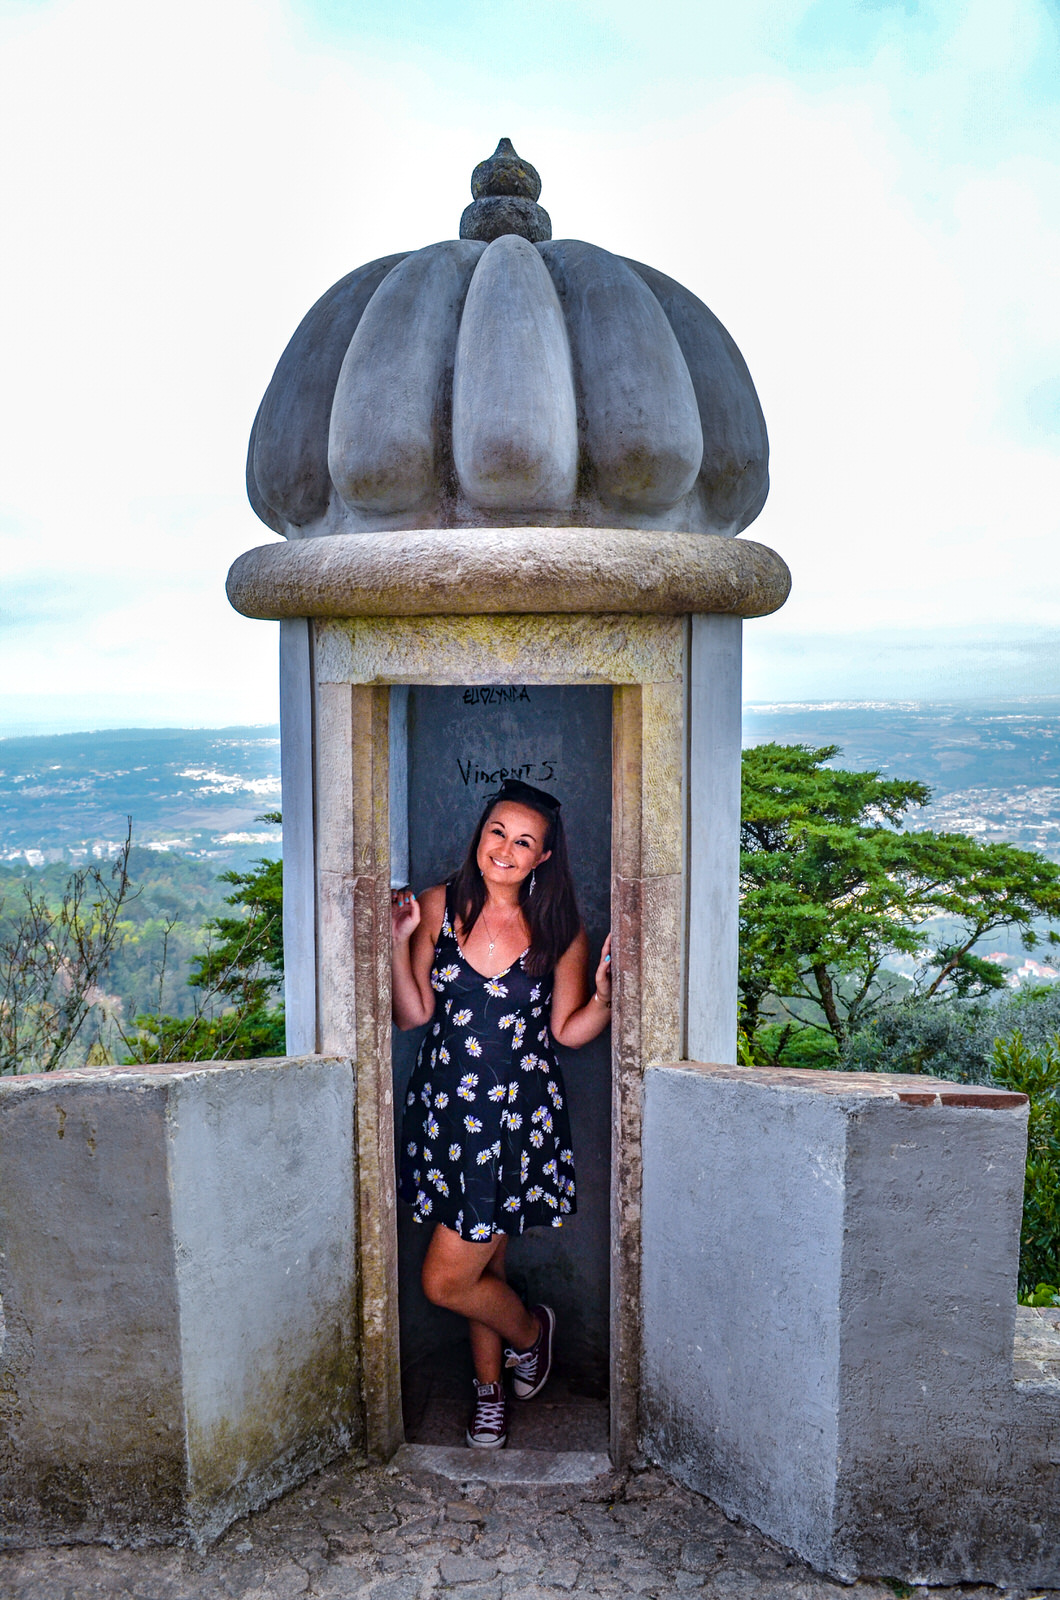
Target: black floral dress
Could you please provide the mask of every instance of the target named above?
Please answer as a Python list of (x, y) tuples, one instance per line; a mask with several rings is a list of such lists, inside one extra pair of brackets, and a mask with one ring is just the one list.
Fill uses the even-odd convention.
[(430, 982), (438, 997), (433, 1020), (423, 1041), (409, 1087), (403, 1119), (400, 1194), (414, 1209), (416, 1222), (441, 1222), (466, 1239), (486, 1242), (496, 1233), (521, 1233), (532, 1226), (559, 1226), (576, 1208), (570, 1128), (563, 1082), (547, 1026), (554, 977), (533, 978), (523, 970), (523, 957), (496, 977), (484, 977), (466, 961), (456, 940), (448, 891)]

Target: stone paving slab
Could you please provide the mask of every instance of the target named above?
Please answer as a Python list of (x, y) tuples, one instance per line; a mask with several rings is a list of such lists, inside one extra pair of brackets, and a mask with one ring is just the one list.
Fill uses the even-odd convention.
[(1060, 1307), (1038, 1308), (1017, 1306), (1014, 1345), (1013, 1376), (1017, 1381), (1048, 1384), (1060, 1388)]
[(606, 1454), (577, 1450), (560, 1451), (552, 1450), (505, 1448), (494, 1450), (473, 1450), (466, 1447), (407, 1444), (400, 1448), (394, 1459), (394, 1466), (400, 1471), (432, 1473), (458, 1483), (477, 1482), (508, 1485), (537, 1486), (568, 1484), (587, 1484), (610, 1473), (610, 1459)]
[[(86, 1545), (0, 1553), (0, 1600), (300, 1600), (432, 1600), (575, 1600), (590, 1596), (662, 1600), (894, 1600), (896, 1596), (940, 1600), (997, 1600), (998, 1591), (985, 1585), (918, 1590), (877, 1578), (846, 1587), (819, 1575), (755, 1530), (729, 1521), (711, 1502), (675, 1484), (655, 1469), (608, 1474), (587, 1484), (524, 1487), (473, 1482), (463, 1486), (396, 1461), (385, 1468), (347, 1457), (269, 1507), (237, 1524), (205, 1555), (171, 1548), (128, 1551)], [(1025, 1600), (1046, 1590), (1007, 1591), (1010, 1600)]]

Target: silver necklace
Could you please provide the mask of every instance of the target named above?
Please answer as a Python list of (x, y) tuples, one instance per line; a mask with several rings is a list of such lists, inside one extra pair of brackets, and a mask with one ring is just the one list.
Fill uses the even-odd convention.
[[(497, 937), (491, 937), (491, 931), (485, 915), (485, 907), (480, 913), (489, 941), (487, 954), (487, 958), (492, 957), (495, 946), (497, 942)], [(504, 930), (513, 923), (514, 917), (510, 916)], [(515, 913), (518, 914), (518, 906)]]

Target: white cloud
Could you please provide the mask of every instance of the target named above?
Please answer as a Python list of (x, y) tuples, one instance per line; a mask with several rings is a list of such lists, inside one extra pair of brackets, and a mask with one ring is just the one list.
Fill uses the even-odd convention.
[[(285, 341), (314, 298), (358, 262), (454, 233), (472, 163), (505, 131), (541, 169), (556, 229), (650, 261), (700, 292), (741, 344), (762, 397), (774, 447), (773, 495), (750, 535), (775, 545), (792, 565), (796, 586), (782, 621), (786, 637), (854, 636), (859, 629), (1056, 626), (1055, 378), (1060, 340), (1056, 104), (1033, 88), (1056, 39), (1039, 0), (1011, 0), (1006, 28), (983, 0), (885, 12), (844, 30), (836, 7), (691, 8), (665, 0), (654, 20), (632, 5), (585, 6), (577, 14), (599, 45), (581, 96), (559, 95), (579, 63), (559, 58), (549, 92), (547, 51), (484, 80), (482, 60), (450, 30), (449, 58), (376, 30), (370, 45), (306, 29), (304, 15), (278, 0), (188, 0), (178, 11), (121, 0), (68, 0), (7, 14), (1, 28), (0, 136), (10, 159), (1, 186), (11, 242), (0, 265), (5, 375), (1, 405), (4, 594), (0, 602), (0, 675), (7, 689), (44, 700), (68, 690), (202, 708), (195, 721), (275, 716), (275, 629), (236, 618), (222, 597), (226, 566), (246, 547), (270, 538), (243, 500), (243, 458), (252, 414)], [(643, 45), (640, 98), (620, 99)], [(728, 15), (713, 55), (705, 34)]]

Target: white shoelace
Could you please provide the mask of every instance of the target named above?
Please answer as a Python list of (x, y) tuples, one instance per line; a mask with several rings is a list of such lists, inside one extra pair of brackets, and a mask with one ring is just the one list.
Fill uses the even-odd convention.
[(475, 1433), (482, 1431), (503, 1432), (505, 1417), (505, 1405), (503, 1390), (497, 1397), (488, 1393), (490, 1386), (486, 1386), (486, 1392), (481, 1388), (477, 1389), (477, 1396), (474, 1415), (470, 1432)]
[(532, 1381), (536, 1376), (537, 1358), (539, 1353), (540, 1339), (530, 1350), (521, 1353), (509, 1348), (505, 1350), (505, 1363), (506, 1369), (515, 1369), (517, 1377), (526, 1381)]

